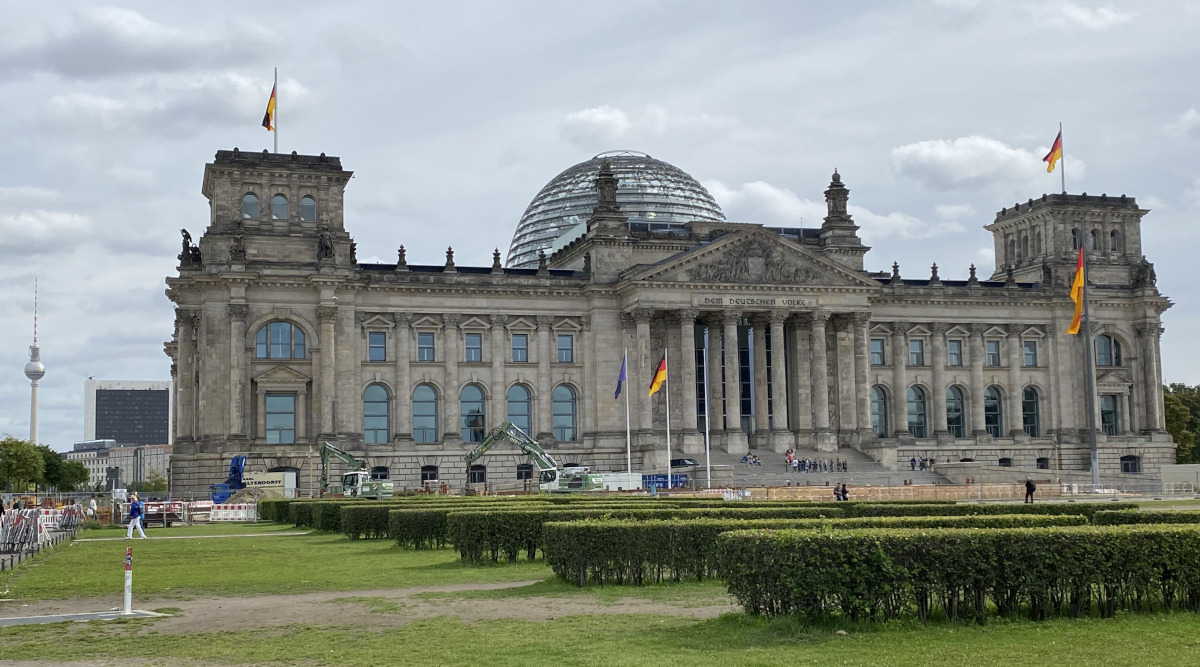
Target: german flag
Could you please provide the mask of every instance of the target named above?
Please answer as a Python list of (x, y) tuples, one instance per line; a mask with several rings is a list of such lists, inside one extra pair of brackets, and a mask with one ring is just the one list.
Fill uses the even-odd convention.
[(262, 126), (269, 131), (274, 131), (274, 123), (276, 104), (276, 93), (277, 83), (273, 86), (262, 123)]
[(1083, 291), (1084, 287), (1084, 259), (1083, 248), (1081, 247), (1078, 255), (1077, 268), (1072, 285), (1070, 294), (1071, 298), (1075, 303), (1074, 315), (1070, 326), (1066, 332), (1068, 334), (1078, 334), (1081, 322), (1084, 303)]
[(1050, 150), (1042, 160), (1048, 164), (1047, 173), (1052, 172), (1055, 168), (1056, 164), (1062, 157), (1063, 152), (1062, 147), (1062, 138), (1060, 130)]
[(649, 388), (649, 392), (648, 396), (653, 396), (660, 388), (662, 384), (666, 381), (667, 373), (667, 362), (665, 353), (657, 368)]

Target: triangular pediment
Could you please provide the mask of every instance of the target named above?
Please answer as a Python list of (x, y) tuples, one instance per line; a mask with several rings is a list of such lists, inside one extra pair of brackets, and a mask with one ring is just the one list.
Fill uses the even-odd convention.
[(491, 325), (490, 323), (477, 316), (469, 317), (459, 324), (460, 329), (489, 329)]
[(696, 247), (634, 272), (627, 279), (640, 282), (684, 282), (694, 285), (733, 284), (803, 286), (829, 286), (877, 288), (878, 282), (844, 267), (803, 246), (774, 233), (756, 226), (749, 229), (724, 236), (715, 241)]
[(363, 314), (361, 326), (365, 328), (384, 329), (389, 329), (395, 326), (389, 315), (377, 314)]
[(441, 328), (442, 324), (439, 320), (429, 315), (420, 315), (409, 325), (415, 329), (426, 328)]
[(521, 316), (509, 321), (506, 326), (510, 331), (516, 330), (523, 331), (536, 329), (536, 323), (525, 317)]
[(1112, 370), (1100, 374), (1097, 378), (1097, 385), (1101, 387), (1114, 388), (1123, 388), (1132, 384), (1130, 378), (1120, 371)]
[(255, 377), (254, 380), (259, 386), (273, 385), (277, 386), (288, 385), (304, 385), (309, 381), (309, 377), (287, 366), (280, 365), (274, 367), (263, 373)]

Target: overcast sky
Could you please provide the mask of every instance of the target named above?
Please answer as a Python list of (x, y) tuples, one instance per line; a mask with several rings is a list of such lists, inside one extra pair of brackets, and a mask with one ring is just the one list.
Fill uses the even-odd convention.
[(199, 236), (208, 221), (207, 202), (200, 193), (202, 169), (218, 149), (263, 150), (272, 138), (260, 125), (275, 65), (280, 69), (280, 151), (336, 155), (356, 174), (346, 190), (346, 227), (358, 243), (360, 261), (391, 261), (402, 242), (412, 263), (441, 263), (450, 244), (460, 265), (490, 265), (493, 247), (506, 254), (512, 231), (529, 201), (556, 173), (605, 149), (639, 149), (688, 171), (711, 191), (729, 219), (791, 226), (820, 224), (824, 189), (835, 166), (851, 190), (851, 210), (868, 245), (867, 268), (883, 271), (897, 260), (905, 277), (925, 277), (936, 260), (943, 278), (965, 278), (970, 262), (988, 276), (993, 262), (988, 224), (1000, 208), (1060, 189), (1058, 173), (1046, 174), (1041, 159), (1063, 121), (1068, 191), (1132, 195), (1150, 212), (1143, 227), (1144, 252), (1157, 265), (1158, 287), (1177, 304), (1165, 316), (1164, 379), (1200, 384), (1200, 355), (1185, 352), (1200, 302), (1187, 277), (1200, 238), (1200, 92), (1200, 6), (1193, 2), (1103, 2), (940, 0), (901, 2), (477, 2), (94, 3), (42, 1), (0, 7), (0, 358), (0, 433), (29, 436), (29, 384), (22, 374), (32, 336), (33, 278), (41, 282), (39, 341), (48, 373), (41, 384), (40, 439), (63, 451), (83, 436), (84, 379), (169, 380), (169, 361), (161, 350), (174, 325), (163, 279), (175, 270), (181, 226)]

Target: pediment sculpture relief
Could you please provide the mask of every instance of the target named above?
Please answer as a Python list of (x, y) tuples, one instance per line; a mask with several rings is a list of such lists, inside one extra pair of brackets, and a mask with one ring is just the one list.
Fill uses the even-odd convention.
[(688, 279), (695, 282), (804, 284), (813, 282), (820, 274), (812, 268), (800, 265), (794, 260), (788, 259), (780, 248), (759, 238), (751, 238), (729, 247), (714, 260), (691, 268), (688, 272)]

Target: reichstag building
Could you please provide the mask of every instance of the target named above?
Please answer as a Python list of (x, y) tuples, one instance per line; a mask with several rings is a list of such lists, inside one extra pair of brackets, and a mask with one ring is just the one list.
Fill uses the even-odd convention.
[[(824, 191), (828, 212), (819, 228), (793, 229), (727, 221), (713, 197), (685, 171), (637, 152), (605, 153), (567, 169), (540, 190), (518, 222), (504, 265), (497, 250), (490, 266), (457, 266), (453, 255), (410, 261), (401, 245), (391, 264), (360, 263), (342, 205), (350, 173), (337, 157), (219, 151), (204, 172), (202, 191), (210, 203), (211, 217), (195, 241), (185, 231), (177, 275), (167, 278), (167, 295), (177, 307), (174, 334), (166, 344), (177, 394), (172, 482), (179, 493), (202, 493), (225, 476), (230, 456), (247, 453), (252, 469), (297, 470), (302, 493), (309, 491), (316, 444), (327, 440), (353, 453), (400, 489), (437, 481), (458, 489), (468, 480), (509, 489), (534, 475), (511, 447), (467, 471), (461, 455), (506, 418), (520, 425), (561, 462), (581, 461), (601, 471), (626, 469), (626, 402), (613, 393), (626, 349), (634, 470), (662, 471), (668, 418), (675, 456), (698, 456), (707, 430), (714, 450), (737, 455), (752, 450), (773, 461), (783, 452), (862, 452), (891, 470), (916, 457), (1014, 468), (1014, 480), (1039, 469), (1086, 472), (1090, 466), (1083, 336), (1065, 334), (1074, 309), (1068, 294), (1080, 246), (1089, 260), (1101, 475), (1157, 475), (1161, 464), (1174, 462), (1174, 445), (1164, 429), (1160, 356), (1161, 314), (1172, 304), (1156, 288), (1153, 266), (1141, 255), (1140, 222), (1147, 212), (1128, 196), (1053, 194), (1003, 208), (985, 228), (994, 238), (996, 274), (944, 281), (935, 266), (920, 275), (864, 271), (865, 247), (847, 207), (849, 191), (836, 171)], [(662, 391), (648, 398), (646, 388), (664, 349), (669, 360), (670, 414)]]

